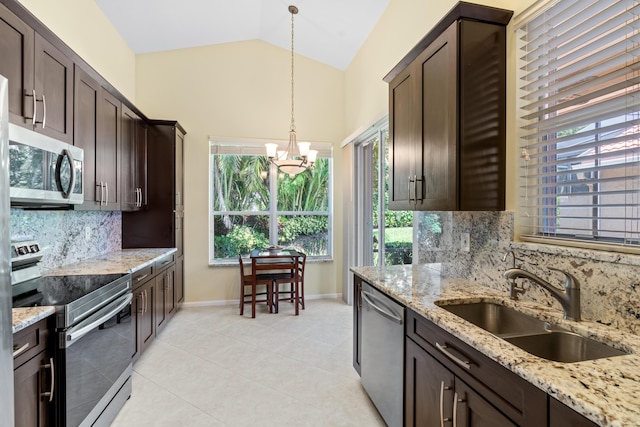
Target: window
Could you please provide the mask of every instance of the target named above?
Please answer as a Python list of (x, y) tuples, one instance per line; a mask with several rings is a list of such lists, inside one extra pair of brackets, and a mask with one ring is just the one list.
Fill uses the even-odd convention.
[(356, 242), (360, 245), (357, 249), (359, 256), (359, 265), (380, 265), (411, 264), (413, 255), (413, 211), (392, 211), (388, 209), (388, 173), (389, 143), (388, 120), (386, 119), (355, 140), (356, 194)]
[(520, 156), (522, 189), (521, 194), (521, 212), (527, 235), (546, 238), (578, 240), (625, 245), (640, 245), (640, 2), (636, 0), (556, 0), (540, 12), (528, 14), (516, 28), (518, 63), (518, 100), (521, 149)]
[(319, 149), (318, 159), (312, 168), (292, 178), (279, 172), (266, 158), (263, 144), (257, 142), (240, 144), (212, 142), (210, 160), (211, 191), (210, 262), (221, 262), (236, 258), (241, 254), (248, 254), (252, 249), (275, 245), (294, 248), (316, 258), (330, 258), (332, 254), (331, 235), (331, 146), (314, 143), (312, 148)]

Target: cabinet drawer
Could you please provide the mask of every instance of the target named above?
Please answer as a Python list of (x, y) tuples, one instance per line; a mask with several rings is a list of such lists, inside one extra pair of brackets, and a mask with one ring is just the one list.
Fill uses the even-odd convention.
[(168, 267), (173, 263), (175, 262), (175, 253), (174, 253), (164, 256), (156, 261), (155, 264), (155, 269), (156, 274), (160, 272), (162, 270)]
[(41, 352), (46, 350), (48, 335), (48, 319), (42, 319), (36, 323), (20, 331), (16, 332), (13, 336), (14, 370)]
[(134, 290), (136, 289), (154, 276), (155, 272), (155, 268), (154, 264), (149, 266), (145, 267), (132, 273), (132, 289)]
[[(547, 409), (546, 393), (526, 381), (436, 325), (413, 311), (408, 310), (406, 332), (408, 336), (448, 368), (519, 425), (524, 426), (535, 426), (546, 425), (547, 419)], [(438, 347), (443, 348), (458, 359), (469, 362), (468, 370), (455, 362)]]

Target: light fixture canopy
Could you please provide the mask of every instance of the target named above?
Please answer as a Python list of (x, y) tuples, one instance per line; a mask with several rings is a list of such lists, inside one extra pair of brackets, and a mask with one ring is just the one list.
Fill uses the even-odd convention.
[(265, 144), (267, 156), (271, 162), (277, 166), (279, 170), (287, 174), (292, 178), (309, 168), (315, 163), (317, 155), (317, 150), (310, 150), (310, 143), (306, 142), (297, 142), (296, 129), (294, 115), (294, 17), (298, 12), (298, 8), (294, 5), (289, 5), (288, 10), (291, 14), (291, 118), (289, 134), (289, 142), (286, 151), (278, 150), (278, 144), (270, 143)]

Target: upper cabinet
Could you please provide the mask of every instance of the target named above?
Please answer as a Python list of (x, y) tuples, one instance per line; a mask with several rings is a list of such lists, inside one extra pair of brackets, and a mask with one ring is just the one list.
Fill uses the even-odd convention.
[(384, 79), (389, 85), (390, 163), (389, 208), (399, 210), (505, 210), (506, 96), (506, 26), (512, 15), (511, 11), (461, 2), (420, 41)]
[(85, 168), (83, 177), (85, 201), (78, 209), (103, 210), (120, 210), (120, 177), (121, 113), (122, 109), (121, 102), (99, 85), (97, 81), (77, 66), (75, 72), (75, 113), (74, 144), (84, 149), (85, 155)]
[(29, 128), (68, 143), (73, 143), (73, 61), (66, 56), (3, 5), (0, 6), (0, 73), (9, 79), (9, 116), (12, 123)]
[(122, 167), (122, 177), (121, 181), (123, 198), (121, 208), (124, 211), (134, 211), (139, 210), (146, 206), (147, 202), (147, 125), (137, 114), (127, 107), (123, 105), (122, 112), (122, 149), (121, 153)]

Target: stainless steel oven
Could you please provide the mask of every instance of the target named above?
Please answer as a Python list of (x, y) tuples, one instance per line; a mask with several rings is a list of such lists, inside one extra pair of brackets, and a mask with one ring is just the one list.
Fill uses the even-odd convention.
[(64, 383), (58, 390), (60, 402), (59, 425), (66, 426), (78, 426), (109, 425), (131, 394), (131, 384), (133, 337), (131, 319), (131, 292), (127, 292), (95, 313), (74, 325), (57, 331), (59, 348), (56, 357), (59, 368), (59, 378), (64, 378)]
[(10, 198), (12, 206), (57, 207), (83, 203), (83, 181), (84, 153), (83, 149), (68, 144), (13, 124), (9, 124), (9, 172)]
[(41, 275), (39, 264), (41, 249), (37, 241), (12, 242), (11, 246), (13, 307), (46, 305), (55, 306), (55, 353), (54, 357), (55, 375), (55, 426), (108, 426), (131, 394), (132, 357), (134, 346), (133, 326), (131, 316), (132, 291), (130, 274), (52, 275)]

